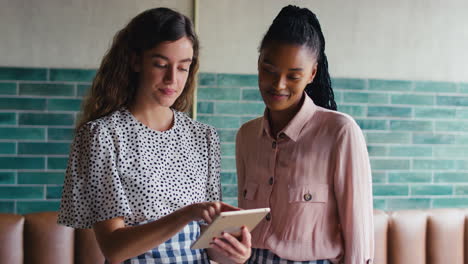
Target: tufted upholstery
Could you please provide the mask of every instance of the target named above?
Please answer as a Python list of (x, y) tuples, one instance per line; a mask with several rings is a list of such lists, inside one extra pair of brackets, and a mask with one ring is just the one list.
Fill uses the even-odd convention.
[(0, 263), (17, 264), (70, 264), (74, 263), (79, 264), (83, 264), (104, 263), (104, 259), (98, 247), (93, 231), (89, 229), (82, 229), (76, 230), (56, 224), (57, 218), (57, 212), (41, 212), (22, 216), (13, 214), (0, 214)]
[[(468, 264), (468, 209), (432, 209), (430, 210), (414, 210), (387, 212), (376, 210), (374, 213), (376, 248), (374, 264)], [(43, 212), (25, 215), (5, 214), (0, 214), (0, 263), (19, 264), (25, 263), (32, 264), (84, 264), (105, 263), (99, 249), (92, 230), (86, 229), (75, 230), (56, 224), (57, 212)]]
[(442, 264), (446, 263), (457, 264), (468, 264), (468, 210), (460, 209), (435, 209), (431, 210), (414, 210), (389, 212), (375, 211), (374, 213), (376, 248), (374, 263), (383, 264)]

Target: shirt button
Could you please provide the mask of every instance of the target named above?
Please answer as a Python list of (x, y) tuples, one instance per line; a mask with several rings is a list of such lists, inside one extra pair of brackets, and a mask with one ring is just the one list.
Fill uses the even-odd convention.
[(268, 222), (269, 221), (271, 220), (271, 215), (272, 214), (268, 213), (265, 218)]
[(272, 148), (275, 149), (277, 145), (276, 141), (273, 141), (272, 144)]
[(271, 185), (273, 185), (274, 181), (273, 177), (270, 177), (269, 181), (267, 182)]
[(280, 133), (279, 138), (283, 139), (284, 137), (285, 139), (285, 134), (284, 133)]
[(304, 199), (305, 201), (309, 201), (312, 200), (312, 195), (308, 193), (304, 195)]

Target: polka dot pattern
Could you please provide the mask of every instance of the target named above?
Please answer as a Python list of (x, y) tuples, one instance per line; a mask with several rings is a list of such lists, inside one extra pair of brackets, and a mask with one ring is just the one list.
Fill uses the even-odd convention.
[(183, 113), (174, 110), (174, 124), (171, 129), (161, 132), (150, 129), (136, 119), (127, 109), (124, 108), (105, 117), (89, 122), (78, 131), (72, 145), (66, 173), (58, 223), (77, 228), (91, 228), (94, 223), (116, 217), (123, 216), (127, 225), (134, 225), (144, 221), (155, 220), (192, 203), (221, 200), (220, 171), (220, 149), (219, 136), (213, 127), (193, 120)]

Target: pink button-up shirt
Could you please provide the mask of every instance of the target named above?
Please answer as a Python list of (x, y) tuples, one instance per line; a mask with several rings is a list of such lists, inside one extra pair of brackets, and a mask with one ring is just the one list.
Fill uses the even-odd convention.
[(248, 122), (241, 127), (237, 135), (236, 149), (239, 207), (247, 209), (267, 207), (271, 207), (271, 212), (252, 232), (252, 247), (269, 249), (281, 258), (299, 261), (328, 259), (335, 263), (356, 264), (372, 263), (374, 251), (372, 191), (370, 165), (364, 137), (359, 127), (353, 119), (345, 114), (317, 107), (309, 97), (305, 95), (305, 100), (299, 111), (286, 127), (278, 133), (276, 141), (271, 135), (267, 115)]

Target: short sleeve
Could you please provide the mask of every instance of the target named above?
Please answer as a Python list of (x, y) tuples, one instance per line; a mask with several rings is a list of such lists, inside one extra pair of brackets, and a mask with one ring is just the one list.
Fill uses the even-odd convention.
[(220, 172), (220, 161), (221, 157), (220, 150), (220, 140), (217, 131), (211, 126), (207, 133), (208, 151), (208, 177), (206, 189), (206, 201), (212, 202), (213, 201), (221, 201), (222, 197), (221, 193)]
[(95, 122), (90, 122), (82, 127), (77, 133), (71, 148), (65, 178), (59, 215), (57, 223), (76, 228), (90, 228), (97, 222), (117, 217), (131, 215), (130, 207), (122, 185), (117, 166), (117, 153), (113, 139), (105, 127)]

